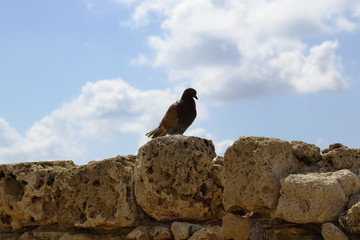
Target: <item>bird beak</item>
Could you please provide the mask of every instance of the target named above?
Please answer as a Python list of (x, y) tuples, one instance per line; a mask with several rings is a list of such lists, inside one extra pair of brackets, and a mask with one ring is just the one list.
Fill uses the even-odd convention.
[(198, 97), (196, 96), (193, 97), (198, 100)]

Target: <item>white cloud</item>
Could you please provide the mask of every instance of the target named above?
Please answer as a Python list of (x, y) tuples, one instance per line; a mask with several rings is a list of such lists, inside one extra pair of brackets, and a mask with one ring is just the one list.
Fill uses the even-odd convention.
[(4, 119), (0, 118), (0, 149), (6, 147), (8, 147), (19, 141), (19, 139), (22, 137), (17, 133), (16, 129), (12, 128), (8, 122)]
[[(171, 80), (189, 84), (200, 89), (202, 93), (208, 96), (215, 102), (223, 102), (271, 94), (292, 93), (309, 93), (323, 91), (337, 91), (345, 89), (347, 85), (342, 73), (342, 59), (335, 53), (340, 44), (337, 40), (325, 38), (332, 37), (337, 33), (354, 31), (358, 24), (358, 2), (353, 0), (337, 0), (333, 1), (321, 0), (315, 1), (279, 0), (269, 1), (259, 0), (249, 1), (227, 0), (191, 0), (173, 1), (145, 0), (137, 4), (131, 19), (137, 25), (144, 26), (150, 23), (155, 13), (156, 17), (155, 25), (159, 22), (162, 30), (161, 34), (149, 36), (148, 43), (153, 52), (150, 56), (140, 55), (139, 62), (144, 63), (150, 63), (156, 67), (164, 67), (168, 72)], [(320, 43), (311, 45), (302, 40), (310, 37), (316, 37), (324, 40)]]
[[(119, 137), (126, 141), (127, 137), (131, 135), (139, 138), (139, 145), (149, 140), (144, 134), (157, 126), (169, 106), (181, 96), (183, 89), (178, 88), (161, 90), (141, 90), (133, 87), (121, 79), (114, 79), (87, 83), (82, 88), (79, 96), (64, 104), (39, 121), (35, 122), (31, 128), (22, 136), (4, 120), (0, 118), (0, 162), (39, 161), (61, 159), (79, 159), (89, 150), (85, 140), (101, 141), (101, 139), (112, 139)], [(198, 112), (199, 116), (195, 121), (200, 121), (207, 117), (207, 108), (202, 104), (198, 104)], [(195, 133), (204, 133), (205, 131), (195, 130)]]

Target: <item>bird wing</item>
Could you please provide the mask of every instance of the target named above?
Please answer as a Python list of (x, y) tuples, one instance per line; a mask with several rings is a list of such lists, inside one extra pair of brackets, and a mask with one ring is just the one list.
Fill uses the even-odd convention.
[(167, 132), (175, 126), (178, 121), (177, 104), (179, 103), (173, 103), (168, 109), (160, 124), (160, 126), (164, 127), (165, 128)]

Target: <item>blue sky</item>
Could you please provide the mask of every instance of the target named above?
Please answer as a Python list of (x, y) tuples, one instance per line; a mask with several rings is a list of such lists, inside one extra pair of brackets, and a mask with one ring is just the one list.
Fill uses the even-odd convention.
[(53, 0), (26, 1), (0, 1), (0, 163), (70, 159), (81, 164), (118, 155), (137, 154), (137, 148), (149, 140), (143, 135), (156, 127), (168, 106), (180, 97), (184, 87), (194, 87), (198, 92), (198, 117), (185, 134), (213, 139), (218, 154), (222, 155), (227, 146), (242, 135), (275, 137), (290, 141), (299, 140), (316, 144), (322, 148), (337, 141), (354, 148), (360, 148), (360, 112), (357, 106), (360, 101), (360, 54), (358, 50), (360, 19), (360, 3), (355, 0), (324, 1), (267, 0), (174, 0), (170, 1), (150, 0)]

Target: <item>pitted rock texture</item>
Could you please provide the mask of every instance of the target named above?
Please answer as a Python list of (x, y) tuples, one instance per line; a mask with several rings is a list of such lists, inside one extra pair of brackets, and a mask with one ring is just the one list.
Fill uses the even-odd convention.
[(323, 158), (332, 164), (332, 166), (336, 169), (348, 169), (355, 173), (355, 174), (359, 174), (360, 166), (360, 149), (351, 149), (341, 144), (337, 143), (338, 144), (333, 144), (329, 146), (330, 147), (324, 150), (323, 151)]
[(280, 179), (295, 171), (299, 168), (299, 161), (294, 155), (292, 147), (290, 143), (279, 139), (259, 137), (241, 137), (236, 141), (226, 150), (224, 158), (225, 174), (225, 186), (223, 199), (225, 210), (232, 212), (233, 211), (244, 210), (249, 212), (268, 213), (275, 209), (280, 193)]
[[(121, 156), (100, 161), (95, 161), (83, 166), (78, 166), (69, 161), (43, 162), (0, 165), (0, 240), (80, 240), (84, 239), (111, 240), (220, 240), (224, 239), (245, 240), (360, 240), (360, 177), (356, 174), (359, 149), (350, 149), (340, 144), (334, 144), (319, 153), (319, 148), (314, 145), (298, 141), (288, 142), (273, 138), (253, 137), (242, 137), (227, 149), (224, 158), (218, 155), (215, 159), (214, 147), (211, 141), (194, 137), (178, 136), (167, 136), (150, 141), (141, 148), (137, 156)], [(225, 191), (224, 200), (221, 192)], [(225, 202), (227, 213), (223, 208)]]
[(58, 216), (59, 223), (64, 226), (72, 226), (86, 228), (98, 228), (103, 229), (133, 226), (137, 219), (137, 206), (135, 202), (133, 190), (133, 169), (135, 161), (135, 156), (119, 157), (115, 158), (91, 162), (88, 164), (69, 171), (62, 172), (56, 176), (53, 191), (59, 207)]
[(215, 156), (214, 147), (212, 142), (208, 140), (194, 137), (188, 137), (180, 135), (160, 137), (148, 142), (139, 149), (135, 170), (135, 193), (137, 202), (147, 214), (159, 221), (179, 219), (188, 220), (205, 220), (213, 218), (221, 207), (222, 201), (222, 192), (220, 186), (215, 185), (215, 180), (211, 177), (213, 169), (213, 160)]
[(137, 219), (137, 207), (135, 200), (133, 186), (133, 169), (135, 161), (135, 156), (126, 156), (96, 162), (92, 162), (84, 166), (76, 166), (70, 161), (28, 163), (0, 165), (0, 231), (5, 232), (24, 228), (22, 227), (55, 224), (59, 224), (65, 227), (100, 228), (101, 229), (133, 226)]
[(298, 159), (299, 159), (307, 163), (316, 162), (320, 160), (321, 158), (320, 148), (313, 144), (309, 144), (301, 141), (292, 141), (291, 143), (294, 153)]
[(342, 226), (350, 232), (355, 233), (359, 233), (360, 235), (360, 202), (359, 202), (354, 205), (345, 213), (339, 218), (339, 221)]
[(346, 205), (349, 195), (354, 194), (360, 191), (360, 179), (353, 173), (347, 169), (331, 173), (292, 174), (281, 180), (281, 196), (275, 213), (275, 217), (278, 217), (290, 222), (301, 223), (322, 223), (335, 221), (344, 209)]
[(57, 218), (58, 206), (52, 194), (52, 190), (56, 175), (62, 172), (76, 167), (72, 161), (55, 161), (53, 162), (23, 163), (16, 164), (0, 165), (0, 231), (17, 230), (24, 227), (51, 224), (57, 222)]
[(205, 225), (205, 226), (183, 222), (173, 222), (171, 226), (171, 230), (173, 234), (175, 240), (223, 240), (224, 238), (222, 233), (222, 229), (221, 227), (216, 225), (212, 226)]

